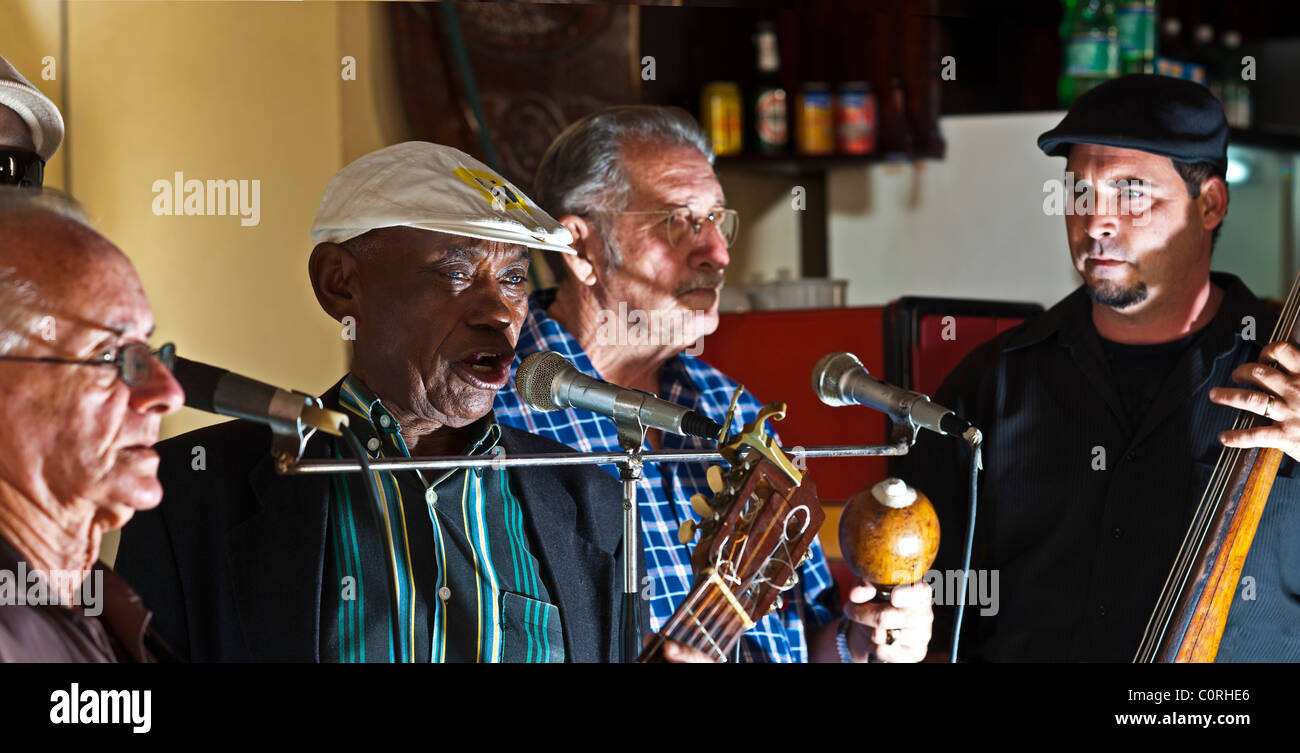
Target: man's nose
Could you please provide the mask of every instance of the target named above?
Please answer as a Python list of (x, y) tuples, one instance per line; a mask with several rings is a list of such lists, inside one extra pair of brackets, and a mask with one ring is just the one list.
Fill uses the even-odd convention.
[(130, 389), (129, 406), (138, 413), (156, 413), (160, 415), (166, 415), (176, 412), (183, 406), (185, 397), (181, 387), (173, 375), (156, 355), (151, 357), (149, 377), (142, 383)]
[(695, 236), (690, 258), (690, 263), (693, 269), (708, 269), (720, 271), (727, 267), (730, 259), (727, 241), (722, 234), (721, 229), (713, 222), (709, 220), (703, 220), (699, 234)]
[(466, 313), (466, 321), (470, 326), (485, 327), (496, 329), (508, 329), (517, 318), (522, 319), (522, 313), (517, 306), (505, 296), (499, 285), (485, 284), (475, 292), (471, 305)]
[(1118, 231), (1117, 213), (1100, 202), (1092, 214), (1085, 217), (1086, 229), (1089, 236), (1095, 239), (1114, 237)]

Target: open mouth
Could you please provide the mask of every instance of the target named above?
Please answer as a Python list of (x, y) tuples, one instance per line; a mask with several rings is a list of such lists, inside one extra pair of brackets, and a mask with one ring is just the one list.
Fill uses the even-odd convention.
[(455, 364), (459, 373), (469, 382), (478, 388), (497, 390), (505, 386), (508, 381), (510, 366), (513, 359), (513, 353), (489, 350), (473, 352)]

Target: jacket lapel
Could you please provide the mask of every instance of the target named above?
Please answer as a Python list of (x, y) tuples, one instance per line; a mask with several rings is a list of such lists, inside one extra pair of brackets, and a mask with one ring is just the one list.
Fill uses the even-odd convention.
[[(249, 473), (249, 484), (260, 506), (259, 512), (229, 532), (227, 542), (236, 605), (248, 648), (255, 661), (319, 662), (320, 602), (331, 475), (282, 476), (276, 472), (269, 452)], [(308, 444), (303, 459), (323, 459), (328, 457), (328, 440), (318, 433)], [(326, 406), (337, 406), (337, 386), (323, 397)]]

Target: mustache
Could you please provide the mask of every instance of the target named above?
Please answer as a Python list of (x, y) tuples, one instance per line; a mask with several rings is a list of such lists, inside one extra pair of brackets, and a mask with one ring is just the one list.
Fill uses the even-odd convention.
[(700, 272), (677, 286), (674, 290), (674, 295), (680, 295), (692, 290), (703, 288), (711, 288), (718, 289), (723, 285), (724, 275), (722, 272)]
[(1100, 239), (1095, 239), (1092, 243), (1084, 247), (1085, 256), (1101, 256), (1126, 261), (1130, 260), (1126, 250), (1113, 242), (1104, 242)]

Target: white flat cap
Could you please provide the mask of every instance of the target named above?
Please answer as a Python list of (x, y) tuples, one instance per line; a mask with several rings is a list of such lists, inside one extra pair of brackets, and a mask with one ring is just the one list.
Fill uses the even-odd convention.
[(63, 118), (54, 103), (38, 89), (33, 86), (4, 58), (0, 56), (0, 105), (13, 110), (25, 121), (31, 131), (36, 153), (44, 160), (50, 160), (62, 143), (65, 131)]
[(571, 233), (492, 169), (460, 150), (427, 142), (411, 141), (387, 147), (361, 157), (335, 174), (326, 186), (312, 229), (312, 243), (342, 242), (379, 228), (405, 226), (573, 254)]

